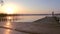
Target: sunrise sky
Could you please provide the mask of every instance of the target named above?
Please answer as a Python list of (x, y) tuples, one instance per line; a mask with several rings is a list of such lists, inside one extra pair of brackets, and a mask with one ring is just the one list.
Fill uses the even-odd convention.
[[(60, 12), (60, 0), (4, 0), (4, 4), (2, 9), (2, 11), (0, 10), (1, 12), (5, 12), (5, 13), (7, 12), (7, 13), (19, 13), (19, 14), (41, 14), (41, 13), (51, 13), (52, 11), (55, 11), (55, 13), (59, 13)], [(9, 11), (11, 11), (9, 12)], [(1, 8), (0, 9), (1, 9)]]

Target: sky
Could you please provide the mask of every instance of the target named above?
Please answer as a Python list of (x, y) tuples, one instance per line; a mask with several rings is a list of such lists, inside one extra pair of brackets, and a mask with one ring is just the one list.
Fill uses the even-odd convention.
[[(8, 4), (10, 3), (14, 5), (17, 5), (17, 7), (19, 7), (19, 10), (17, 11), (17, 13), (23, 13), (23, 14), (43, 14), (43, 13), (51, 13), (53, 10), (55, 13), (59, 13), (60, 12), (60, 0), (4, 0), (4, 2), (5, 4)], [(18, 9), (18, 8), (17, 9)]]

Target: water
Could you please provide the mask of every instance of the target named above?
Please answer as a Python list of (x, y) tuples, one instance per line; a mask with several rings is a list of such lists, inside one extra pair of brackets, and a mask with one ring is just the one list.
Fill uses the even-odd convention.
[[(19, 32), (14, 30), (16, 28), (21, 25), (20, 23), (22, 23), (22, 22), (33, 22), (34, 21), (45, 17), (45, 16), (7, 16), (7, 17), (0, 17), (0, 34), (29, 34), (24, 32)], [(19, 22), (21, 22), (19, 23)], [(12, 29), (12, 30), (11, 30)]]
[[(23, 22), (33, 22), (34, 21), (42, 18), (46, 16), (16, 16), (13, 18), (18, 20), (16, 21)], [(18, 17), (18, 18), (17, 19), (17, 17)]]

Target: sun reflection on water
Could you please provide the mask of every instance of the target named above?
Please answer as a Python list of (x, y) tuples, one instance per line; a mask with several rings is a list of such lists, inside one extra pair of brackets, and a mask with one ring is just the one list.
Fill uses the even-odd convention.
[(11, 27), (11, 23), (8, 21), (5, 25), (5, 26), (10, 28)]
[(7, 19), (9, 20), (14, 18), (12, 16), (8, 16)]
[(10, 34), (10, 30), (8, 29), (4, 31), (6, 32), (3, 34)]
[(7, 21), (4, 26), (10, 28), (12, 27), (12, 25), (11, 21), (12, 17), (8, 16), (7, 19)]
[[(7, 17), (7, 21), (4, 26), (4, 27), (11, 28), (12, 28), (12, 24), (10, 20), (13, 18), (9, 16)], [(5, 34), (10, 34), (11, 29), (10, 31), (10, 29), (6, 29), (4, 33)]]

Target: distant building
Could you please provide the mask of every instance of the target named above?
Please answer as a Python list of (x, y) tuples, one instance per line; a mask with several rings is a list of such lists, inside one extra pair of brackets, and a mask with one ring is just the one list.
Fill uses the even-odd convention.
[(54, 12), (52, 12), (52, 17), (55, 17)]

